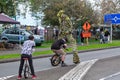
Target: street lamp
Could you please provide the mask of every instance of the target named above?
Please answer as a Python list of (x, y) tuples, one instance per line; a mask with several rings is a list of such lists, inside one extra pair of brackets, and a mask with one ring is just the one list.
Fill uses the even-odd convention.
[[(16, 22), (16, 3), (18, 2), (14, 1), (13, 2), (13, 10), (14, 10), (13, 14), (14, 16), (13, 17)], [(15, 26), (16, 28), (16, 23)]]

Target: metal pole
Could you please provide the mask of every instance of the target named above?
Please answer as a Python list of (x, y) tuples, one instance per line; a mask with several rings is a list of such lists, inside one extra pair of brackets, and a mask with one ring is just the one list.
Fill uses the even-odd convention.
[(80, 27), (81, 29), (81, 19), (80, 22), (78, 35), (78, 44), (81, 44), (81, 34), (80, 31), (81, 33)]
[(110, 41), (112, 44), (112, 24), (110, 24), (111, 28), (110, 35)]
[(21, 39), (20, 30), (19, 33), (19, 45), (21, 45)]

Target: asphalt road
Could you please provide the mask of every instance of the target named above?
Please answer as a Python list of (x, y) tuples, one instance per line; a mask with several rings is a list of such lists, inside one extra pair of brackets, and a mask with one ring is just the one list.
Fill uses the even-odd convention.
[[(115, 48), (113, 49), (109, 49), (96, 51), (88, 52), (81, 53), (79, 54), (81, 62), (90, 60), (95, 59), (103, 59), (103, 60), (100, 60), (100, 63), (105, 61), (104, 60), (104, 57), (105, 58), (117, 56), (120, 56), (120, 52), (119, 54), (120, 48)], [(13, 75), (17, 75), (19, 63), (19, 61), (15, 62), (0, 64), (0, 77), (4, 77)], [(38, 72), (49, 70), (56, 68), (57, 67), (52, 67), (49, 60), (50, 57), (48, 57), (46, 58), (34, 59), (34, 61), (35, 71)], [(69, 65), (73, 65), (72, 60), (72, 55), (67, 55), (66, 58), (66, 63)], [(99, 79), (88, 79), (87, 75), (85, 78), (85, 79), (82, 80), (98, 80), (104, 77), (106, 76), (99, 77)], [(103, 71), (107, 70), (108, 67), (109, 68), (110, 64), (109, 66), (106, 65), (106, 67), (105, 65), (106, 69)], [(112, 68), (113, 70), (112, 69), (111, 74), (114, 73), (114, 68)], [(102, 64), (100, 65), (102, 66), (98, 68), (103, 68), (102, 65)], [(96, 74), (100, 74), (98, 73), (100, 72), (96, 73)], [(57, 69), (59, 67), (58, 65)], [(118, 66), (117, 66), (118, 68), (120, 67)], [(115, 57), (114, 59), (116, 59)], [(119, 61), (118, 59), (117, 61)], [(104, 64), (106, 63), (102, 63)], [(109, 71), (108, 73), (110, 73)], [(55, 72), (54, 74), (56, 74)], [(105, 75), (104, 73), (103, 75)], [(102, 73), (101, 74), (102, 76)]]
[(98, 60), (90, 69), (87, 73), (83, 79), (84, 80), (120, 80), (120, 56), (115, 56), (117, 57), (112, 57)]

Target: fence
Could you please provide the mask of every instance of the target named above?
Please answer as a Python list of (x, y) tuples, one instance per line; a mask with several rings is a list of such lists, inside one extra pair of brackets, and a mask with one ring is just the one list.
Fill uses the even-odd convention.
[[(47, 42), (51, 42), (57, 39), (58, 36), (54, 36), (54, 30), (52, 29), (47, 29), (47, 33), (46, 31), (44, 38), (45, 36), (45, 41)], [(120, 32), (120, 31), (113, 31), (113, 35), (112, 35), (114, 40), (120, 40), (120, 34), (119, 36)], [(91, 31), (92, 35), (90, 39), (90, 41), (93, 40), (92, 42), (94, 42), (95, 38), (96, 40), (96, 35), (93, 31), (92, 33)], [(78, 39), (78, 35), (76, 30), (74, 31), (73, 32), (73, 36), (77, 41)], [(99, 38), (99, 33), (98, 35), (98, 40)]]
[[(46, 31), (44, 37), (45, 37), (45, 41), (47, 42), (51, 41), (50, 42), (55, 40), (59, 37), (55, 35), (54, 34), (54, 30), (52, 29), (47, 29), (47, 33)], [(77, 31), (73, 31), (73, 36), (76, 40), (77, 38)]]

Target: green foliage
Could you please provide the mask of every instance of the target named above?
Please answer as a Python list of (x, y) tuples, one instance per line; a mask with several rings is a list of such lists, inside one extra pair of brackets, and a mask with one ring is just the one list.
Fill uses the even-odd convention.
[(59, 26), (59, 24), (57, 16), (58, 11), (62, 9), (66, 11), (64, 12), (71, 18), (73, 23), (74, 23), (74, 27), (76, 27), (77, 28), (79, 23), (78, 19), (81, 19), (82, 21), (82, 25), (87, 19), (89, 22), (93, 22), (94, 19), (92, 19), (96, 17), (94, 17), (94, 13), (90, 3), (85, 0), (86, 1), (78, 0), (30, 0), (30, 8), (33, 14), (36, 14), (38, 12), (43, 12), (44, 14), (44, 18), (42, 20), (42, 24), (45, 25), (51, 25), (52, 27), (57, 26)]
[(44, 42), (41, 46), (37, 46), (36, 48), (49, 48), (51, 45), (52, 44), (48, 42)]
[(16, 6), (14, 2), (16, 1), (13, 0), (1, 0), (0, 3), (0, 12), (4, 13), (10, 16), (14, 16), (16, 12), (15, 13), (16, 7)]
[(78, 46), (78, 50), (88, 50), (93, 49), (106, 48), (118, 46), (120, 46), (119, 43), (120, 45), (120, 41), (113, 41), (112, 43), (102, 44), (97, 44), (99, 43), (93, 44), (92, 44), (84, 46)]
[(0, 60), (8, 59), (19, 58), (20, 58), (20, 54), (15, 53), (17, 54), (14, 53), (13, 55), (12, 53), (10, 54), (0, 55)]
[[(120, 41), (113, 41), (112, 43), (107, 43), (107, 44), (98, 44), (97, 42), (96, 44), (84, 45), (84, 46), (81, 46), (81, 45), (80, 46), (78, 45), (78, 51), (82, 51), (82, 50), (101, 49), (102, 48), (116, 47), (116, 46), (120, 46), (119, 44), (120, 44)], [(15, 54), (15, 53), (12, 53), (12, 54), (5, 54), (5, 55), (0, 55), (0, 60), (4, 60), (4, 59), (14, 59), (14, 58), (20, 58), (20, 53), (17, 53)], [(36, 51), (36, 52), (34, 52), (33, 56), (41, 56), (41, 55), (53, 54), (53, 52), (51, 50)], [(44, 46), (39, 47), (39, 48), (50, 48), (51, 43), (48, 43), (48, 46), (47, 43)], [(65, 52), (66, 52), (68, 53), (72, 51), (72, 48), (68, 48), (68, 51), (65, 50)], [(38, 48), (38, 47), (37, 47)]]
[[(97, 18), (92, 14), (94, 14), (93, 10), (91, 6), (91, 3), (90, 3), (85, 0), (84, 1), (82, 0), (1, 0), (0, 3), (0, 11), (5, 13), (6, 14), (10, 16), (20, 15), (21, 14), (25, 16), (27, 7), (29, 7), (30, 11), (32, 12), (31, 15), (37, 19), (41, 19), (40, 15), (38, 14), (44, 13), (44, 17), (42, 19), (42, 24), (47, 26), (48, 25), (53, 26), (51, 27), (58, 26), (59, 26), (59, 24), (57, 16), (58, 11), (62, 9), (66, 11), (65, 12), (70, 18), (74, 24), (74, 27), (77, 28), (79, 24), (78, 18), (79, 20), (80, 18), (83, 24), (87, 19), (89, 22), (93, 22), (94, 19), (92, 18)], [(18, 8), (19, 4), (23, 5), (24, 7), (23, 12), (25, 13), (21, 13), (19, 9)]]
[(43, 55), (51, 54), (54, 53), (50, 50), (44, 50), (46, 51), (42, 51), (36, 52), (32, 55), (34, 56)]
[(93, 22), (91, 18), (94, 18), (90, 15), (93, 15), (93, 11), (91, 7), (90, 3), (84, 1), (76, 0), (51, 0), (51, 4), (50, 2), (48, 6), (47, 4), (47, 6), (43, 11), (45, 15), (43, 19), (43, 24), (49, 25), (50, 24), (53, 26), (59, 26), (58, 19), (56, 15), (57, 15), (58, 11), (62, 9), (66, 11), (64, 12), (71, 18), (73, 23), (74, 23), (74, 27), (75, 27), (77, 28), (79, 23), (78, 19), (82, 19), (81, 20), (83, 24), (86, 20), (89, 20), (89, 22)]

